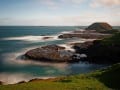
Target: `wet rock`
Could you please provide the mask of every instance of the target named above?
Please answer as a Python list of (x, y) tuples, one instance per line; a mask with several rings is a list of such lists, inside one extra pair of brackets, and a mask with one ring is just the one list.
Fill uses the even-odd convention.
[(78, 38), (91, 39), (102, 39), (106, 37), (111, 36), (112, 35), (108, 34), (100, 33), (95, 30), (86, 30), (80, 31), (82, 30), (78, 31), (75, 31), (68, 33), (63, 34), (58, 36), (58, 38), (64, 39), (71, 38)]
[(48, 40), (46, 39), (51, 39), (53, 37), (44, 37), (41, 39)]
[(106, 34), (102, 34), (98, 33), (80, 33), (76, 34), (78, 33), (74, 34), (70, 33), (71, 34), (64, 34), (59, 36), (59, 38), (63, 39), (72, 38), (78, 38), (91, 39), (101, 39), (106, 37), (110, 35)]
[(76, 52), (81, 54), (85, 53), (86, 55), (88, 47), (91, 47), (89, 46), (93, 45), (93, 41), (86, 41), (88, 42), (80, 43), (74, 43), (73, 47), (76, 51)]
[(55, 45), (49, 45), (41, 47), (43, 49), (47, 49), (59, 51), (60, 50), (64, 50), (66, 48), (61, 46)]
[[(49, 46), (45, 46), (38, 48), (30, 50), (27, 52), (26, 52), (25, 56), (31, 59), (41, 61), (47, 62), (45, 61), (54, 62), (70, 62), (79, 61), (80, 60), (80, 56), (78, 59), (78, 55), (76, 59), (75, 57), (76, 53), (68, 50), (65, 50), (65, 47), (63, 47), (55, 45), (47, 45)], [(74, 59), (73, 57), (74, 56)]]

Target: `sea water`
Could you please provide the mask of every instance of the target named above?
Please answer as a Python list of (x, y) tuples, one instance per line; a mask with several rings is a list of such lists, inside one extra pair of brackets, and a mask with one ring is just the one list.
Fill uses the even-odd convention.
[[(65, 49), (74, 50), (67, 45), (67, 44), (71, 42), (83, 42), (86, 40), (82, 39), (77, 40), (75, 39), (59, 39), (58, 36), (59, 35), (63, 33), (66, 33), (75, 30), (84, 29), (85, 27), (75, 27), (70, 26), (62, 27), (57, 27), (41, 26), (0, 26), (0, 81), (2, 81), (6, 83), (6, 84), (10, 84), (17, 83), (17, 82), (25, 80), (26, 81), (35, 78), (45, 78), (61, 76), (65, 75), (69, 75), (85, 73), (104, 67), (104, 65), (91, 64), (83, 62), (76, 63), (72, 64), (62, 63), (49, 63), (39, 62), (35, 61), (27, 60), (26, 61), (21, 59), (21, 56), (25, 54), (25, 52), (31, 49), (46, 45), (56, 44), (59, 45), (64, 46), (67, 48)], [(52, 37), (44, 40), (43, 38), (47, 36), (47, 37)]]

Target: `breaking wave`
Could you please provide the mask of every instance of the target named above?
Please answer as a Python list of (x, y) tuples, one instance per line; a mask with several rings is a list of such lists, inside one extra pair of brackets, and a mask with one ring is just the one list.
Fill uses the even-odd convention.
[(58, 35), (48, 36), (36, 36), (28, 35), (30, 36), (26, 36), (14, 37), (10, 37), (0, 39), (2, 40), (18, 40), (22, 41), (35, 42), (42, 42), (49, 41), (60, 40), (62, 40), (58, 38)]

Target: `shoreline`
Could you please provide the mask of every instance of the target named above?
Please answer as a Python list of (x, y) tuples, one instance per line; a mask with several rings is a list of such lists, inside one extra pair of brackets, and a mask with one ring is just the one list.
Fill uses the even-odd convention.
[[(64, 44), (58, 44), (58, 45), (61, 45), (66, 48), (66, 50), (71, 50), (71, 48), (72, 48), (73, 51), (73, 48), (72, 47), (70, 47), (71, 45), (74, 46), (74, 44), (79, 43), (79, 42), (75, 42), (75, 40), (73, 40), (73, 42), (68, 42)], [(33, 78), (33, 79), (30, 79), (27, 82), (35, 81), (38, 80), (39, 81), (39, 80), (44, 80), (43, 78), (41, 79), (40, 78)], [(43, 36), (43, 38), (42, 39), (46, 40), (46, 41), (52, 38), (48, 36)], [(16, 40), (16, 39), (22, 39), (23, 41), (25, 40), (23, 38), (16, 38), (16, 39), (15, 38), (12, 38), (12, 40)], [(51, 80), (53, 78), (49, 77), (46, 79), (45, 80)], [(18, 82), (18, 85), (19, 83), (23, 83), (27, 81), (20, 81), (20, 82)], [(85, 40), (88, 40), (88, 39), (84, 39), (84, 42), (82, 42), (81, 44), (88, 41), (85, 41)], [(59, 39), (57, 37), (59, 36), (55, 36), (55, 38)], [(98, 40), (98, 39), (95, 39), (91, 41), (93, 42), (94, 40)], [(54, 78), (58, 79), (55, 76)], [(66, 34), (66, 33), (63, 33), (63, 34)], [(78, 31), (76, 31), (77, 33)], [(28, 39), (27, 37), (26, 39)], [(39, 39), (38, 37), (37, 39)], [(68, 47), (67, 45), (69, 45)], [(71, 32), (71, 31), (70, 31)], [(72, 32), (73, 32), (73, 31)], [(59, 34), (60, 35), (60, 34)], [(53, 37), (52, 37), (53, 38)], [(90, 40), (91, 40), (91, 39)], [(54, 41), (54, 40), (53, 41)], [(75, 49), (74, 49), (75, 50)], [(2, 83), (2, 82), (1, 82)]]
[[(52, 80), (57, 79), (58, 79), (62, 77), (72, 76), (80, 74), (79, 75), (90, 73), (98, 70), (99, 70), (103, 69), (111, 65), (112, 64), (97, 64), (89, 63), (85, 62), (89, 65), (94, 65), (98, 68), (94, 70), (90, 70), (86, 72), (78, 73), (74, 74), (70, 74), (66, 75), (68, 74), (64, 75), (52, 76), (43, 76), (41, 77), (37, 76), (39, 77), (34, 76), (36, 77), (32, 76), (29, 78), (27, 74), (26, 77), (22, 78), (24, 79), (19, 79), (21, 78), (14, 75), (13, 74), (13, 78), (16, 77), (17, 78), (16, 81), (17, 79), (19, 80), (14, 82), (14, 78), (13, 80), (12, 77), (10, 77), (12, 81), (13, 82), (7, 82), (1, 81), (2, 85), (11, 85), (23, 83), (26, 83), (30, 81), (41, 80), (39, 81), (43, 80), (44, 81), (54, 79)], [(83, 67), (81, 66), (81, 68), (85, 68)], [(7, 74), (10, 76), (12, 75)], [(24, 74), (23, 76), (25, 76)], [(20, 74), (19, 73), (19, 75), (20, 75)], [(28, 79), (27, 80), (27, 78), (28, 78)]]
[[(68, 43), (62, 44), (57, 44), (61, 46), (61, 45), (67, 49), (65, 50), (76, 50), (71, 47), (75, 45), (71, 45), (71, 44), (78, 43), (78, 40), (73, 40), (71, 41), (66, 42)], [(82, 43), (89, 41), (93, 41), (97, 39), (82, 39), (80, 38), (78, 39), (83, 41), (81, 42), (79, 40), (79, 43)], [(71, 33), (71, 31), (69, 32), (65, 32), (67, 33)], [(43, 37), (47, 37), (48, 40), (48, 37), (47, 36), (43, 36)], [(72, 32), (74, 32), (73, 30)], [(48, 61), (47, 63), (49, 63)], [(22, 82), (21, 80), (20, 82)], [(77, 32), (77, 31), (76, 30), (76, 32)], [(63, 34), (64, 34), (64, 33), (63, 32)], [(60, 34), (59, 33), (59, 35), (60, 35)], [(55, 35), (55, 37), (56, 37), (56, 36)], [(25, 50), (24, 51), (25, 53)], [(19, 60), (18, 59), (18, 61), (19, 61)], [(32, 61), (32, 60), (31, 59), (31, 61)], [(28, 79), (28, 81), (29, 81), (29, 80)]]
[(5, 85), (3, 86), (12, 85), (17, 85), (27, 83), (33, 82), (37, 82), (44, 81), (42, 82), (46, 81), (44, 82), (48, 81), (52, 82), (61, 81), (68, 77), (79, 75), (87, 75), (88, 73), (88, 75), (95, 72), (105, 70), (110, 67), (111, 67), (112, 63), (111, 65), (108, 65), (102, 68), (95, 70), (94, 71), (81, 74), (67, 75), (60, 76), (54, 77), (43, 77), (42, 78), (40, 77), (35, 78), (37, 77), (33, 78), (32, 78), (28, 80), (23, 80), (15, 83), (9, 84), (3, 83), (5, 82), (0, 81), (0, 85)]
[(37, 81), (41, 81), (52, 80), (56, 79), (60, 77), (61, 77), (63, 76), (59, 76), (57, 77), (36, 77), (38, 78), (35, 77), (27, 80), (23, 80), (13, 83), (5, 83), (4, 81), (0, 81), (0, 85), (12, 85), (24, 83), (32, 82)]

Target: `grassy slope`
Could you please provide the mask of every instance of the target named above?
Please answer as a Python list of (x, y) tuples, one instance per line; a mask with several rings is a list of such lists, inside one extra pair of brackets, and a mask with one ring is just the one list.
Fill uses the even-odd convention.
[(7, 86), (2, 85), (0, 86), (0, 90), (110, 90), (110, 88), (116, 89), (120, 89), (120, 84), (116, 81), (120, 81), (120, 64), (115, 64), (117, 65), (112, 65), (114, 66), (107, 68), (109, 69), (100, 70), (87, 74), (79, 75), (64, 77), (58, 80), (43, 80), (31, 82), (21, 84), (11, 85), (5, 85)]

